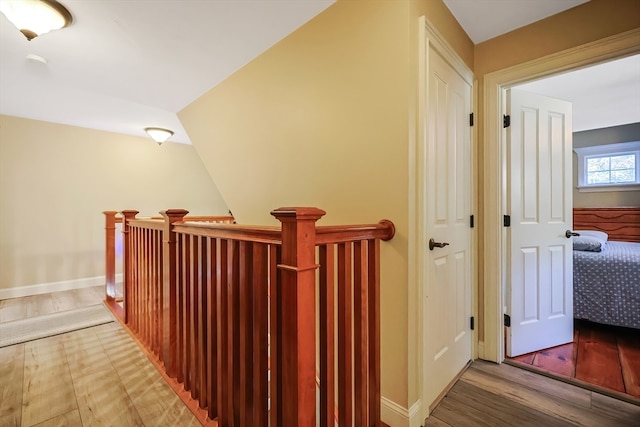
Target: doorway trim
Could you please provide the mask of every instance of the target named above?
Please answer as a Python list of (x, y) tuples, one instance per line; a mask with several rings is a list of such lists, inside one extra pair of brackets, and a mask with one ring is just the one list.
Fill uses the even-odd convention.
[(640, 27), (612, 36), (484, 75), (483, 92), (483, 139), (484, 143), (483, 178), (484, 199), (483, 204), (483, 236), (482, 249), (485, 254), (499, 254), (495, 256), (485, 256), (484, 263), (483, 322), (484, 340), (478, 343), (478, 358), (501, 363), (504, 359), (504, 346), (503, 317), (505, 302), (504, 290), (506, 285), (506, 244), (502, 218), (505, 211), (506, 134), (502, 127), (502, 117), (504, 113), (504, 99), (506, 90), (512, 86), (532, 80), (582, 68), (599, 63), (640, 53), (640, 46), (638, 42), (640, 35)]

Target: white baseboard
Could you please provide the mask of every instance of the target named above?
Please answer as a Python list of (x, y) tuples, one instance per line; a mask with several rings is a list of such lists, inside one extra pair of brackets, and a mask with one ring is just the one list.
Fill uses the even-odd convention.
[(383, 422), (391, 427), (409, 427), (409, 411), (404, 407), (384, 397), (381, 397), (381, 418), (382, 422)]
[(421, 400), (419, 400), (412, 405), (410, 409), (408, 409), (384, 397), (381, 397), (381, 421), (390, 426), (391, 427), (418, 427), (422, 425), (424, 420), (419, 414), (421, 407)]
[(421, 414), (422, 406), (420, 398), (419, 400), (415, 402), (409, 410), (409, 423), (410, 427), (418, 427), (423, 426), (426, 416)]
[[(47, 283), (1, 289), (0, 290), (0, 300), (12, 298), (22, 297), (69, 290), (78, 289), (102, 285), (105, 285), (105, 276), (97, 276), (95, 277), (84, 278), (65, 281)], [(117, 283), (122, 281), (122, 274), (116, 274), (116, 281)]]

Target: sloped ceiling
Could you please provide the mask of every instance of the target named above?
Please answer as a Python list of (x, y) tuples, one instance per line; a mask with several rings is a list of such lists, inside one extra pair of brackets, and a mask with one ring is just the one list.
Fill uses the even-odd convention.
[[(167, 127), (176, 133), (169, 141), (189, 144), (190, 140), (175, 114), (268, 48), (333, 4), (335, 0), (172, 0), (154, 1), (66, 0), (65, 4), (73, 14), (74, 22), (70, 27), (28, 41), (0, 13), (0, 114), (10, 115), (140, 136), (145, 136), (143, 128), (151, 126)], [(581, 0), (443, 0), (476, 43), (586, 2)], [(610, 71), (599, 77), (603, 88), (617, 86), (623, 94), (617, 71)], [(588, 92), (593, 99), (601, 99), (593, 85)], [(44, 58), (46, 64), (28, 58), (29, 54)], [(586, 108), (597, 106), (600, 101), (592, 101)], [(609, 107), (610, 116), (621, 117)], [(570, 90), (571, 86), (564, 82), (563, 89)], [(584, 93), (581, 85), (576, 92)], [(635, 95), (635, 89), (625, 91)]]
[[(73, 16), (74, 22), (65, 29), (48, 33), (29, 41), (0, 13), (0, 113), (10, 115), (141, 136), (145, 136), (143, 128), (153, 126), (165, 127), (175, 131), (172, 142), (191, 143), (175, 113), (335, 2), (331, 0), (167, 0), (158, 1), (62, 0)], [(29, 54), (45, 58), (46, 64), (26, 59)]]

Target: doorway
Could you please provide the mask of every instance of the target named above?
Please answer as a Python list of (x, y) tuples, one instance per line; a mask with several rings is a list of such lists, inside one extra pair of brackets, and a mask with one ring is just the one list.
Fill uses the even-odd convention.
[[(623, 34), (589, 46), (567, 52), (528, 64), (497, 72), (485, 77), (485, 92), (489, 96), (485, 101), (489, 108), (486, 117), (494, 117), (485, 123), (485, 140), (500, 140), (504, 142), (494, 147), (488, 146), (484, 164), (485, 182), (489, 188), (484, 193), (490, 195), (493, 187), (499, 195), (506, 184), (503, 177), (507, 166), (506, 153), (501, 125), (495, 121), (495, 117), (502, 117), (505, 111), (502, 95), (509, 88), (532, 79), (611, 60), (627, 56), (639, 52), (640, 48), (632, 44), (628, 38), (630, 34)], [(485, 316), (485, 341), (480, 346), (480, 357), (498, 362), (505, 361), (505, 341), (503, 331), (503, 311), (506, 304), (506, 282), (508, 265), (506, 259), (507, 242), (503, 234), (502, 224), (496, 222), (496, 217), (501, 219), (506, 207), (500, 196), (487, 201), (485, 205), (485, 238), (484, 247), (485, 251), (499, 249), (500, 256), (487, 262), (484, 278), (486, 298), (484, 302)]]
[(479, 357), (499, 363), (504, 362), (504, 336), (503, 332), (505, 299), (504, 288), (506, 277), (506, 264), (505, 260), (506, 246), (503, 233), (503, 216), (505, 208), (502, 198), (505, 181), (506, 155), (503, 137), (502, 118), (505, 113), (502, 96), (505, 89), (536, 78), (540, 78), (639, 53), (640, 47), (635, 41), (640, 31), (634, 30), (543, 58), (485, 75), (483, 86), (485, 96), (484, 141), (503, 141), (499, 144), (485, 144), (485, 153), (483, 161), (484, 191), (485, 196), (483, 221), (484, 237), (482, 248), (486, 254), (500, 254), (496, 256), (487, 256), (484, 261), (483, 282), (483, 316), (484, 336), (478, 347)]
[[(511, 328), (505, 328), (507, 362), (580, 382), (587, 387), (599, 387), (640, 398), (640, 393), (633, 379), (640, 374), (627, 360), (640, 346), (632, 329), (576, 320), (570, 315), (563, 320), (556, 312), (553, 321), (566, 325), (569, 329), (555, 326), (545, 331), (541, 340), (535, 330), (541, 322), (527, 322), (523, 329), (512, 308), (509, 312), (512, 316)], [(573, 134), (580, 132), (573, 144), (573, 148), (582, 146), (596, 135), (602, 144), (610, 143), (610, 138), (638, 137), (623, 131), (629, 129), (628, 122), (638, 122), (637, 110), (638, 71), (640, 67), (640, 55), (635, 55), (516, 86), (508, 91), (513, 95), (538, 97), (544, 101), (548, 97), (568, 100), (573, 103), (572, 116)], [(511, 102), (512, 126), (506, 130), (512, 135), (508, 144), (509, 159), (516, 157), (520, 136), (527, 134), (518, 131), (520, 118), (544, 113), (544, 105), (534, 99), (533, 103), (542, 107), (535, 110), (529, 108), (519, 115), (514, 112), (515, 102)], [(597, 192), (579, 193), (569, 184), (564, 202), (568, 204), (569, 228), (571, 227), (571, 195), (581, 196), (578, 207), (599, 206), (607, 201), (607, 193)], [(544, 245), (533, 244), (534, 240), (530, 235), (523, 242), (528, 256), (536, 255), (540, 249), (554, 241), (552, 236), (543, 237)], [(513, 240), (518, 227), (518, 207), (511, 201), (511, 212), (515, 214), (511, 228), (504, 230)], [(507, 282), (507, 305), (516, 292), (508, 292), (518, 284), (518, 274)], [(529, 204), (537, 205), (547, 196), (531, 197), (519, 191), (516, 197), (526, 198)], [(532, 298), (532, 304), (516, 304), (516, 307), (550, 308)], [(511, 264), (519, 253), (520, 245), (511, 246)], [(529, 221), (525, 227), (538, 229), (540, 225), (535, 221)], [(510, 175), (520, 173), (517, 161), (511, 168)], [(533, 279), (539, 278), (538, 270), (523, 275)], [(512, 176), (507, 185), (513, 187), (519, 180)], [(551, 185), (550, 196), (561, 186)], [(541, 168), (552, 166), (541, 158)], [(557, 148), (562, 144), (549, 144), (550, 150)], [(571, 310), (571, 295), (567, 295), (566, 300)], [(571, 169), (571, 147), (569, 147), (569, 169)], [(542, 279), (541, 285), (549, 284), (553, 281)], [(545, 132), (539, 132), (539, 138), (544, 140)], [(567, 240), (569, 252), (571, 257), (571, 242)], [(536, 238), (544, 234), (536, 230)], [(562, 297), (556, 306), (562, 307)], [(626, 81), (633, 82), (630, 88)], [(544, 119), (540, 123), (552, 122)], [(532, 159), (530, 166), (537, 163)], [(520, 270), (515, 265), (513, 271)], [(550, 273), (552, 268), (544, 268)]]

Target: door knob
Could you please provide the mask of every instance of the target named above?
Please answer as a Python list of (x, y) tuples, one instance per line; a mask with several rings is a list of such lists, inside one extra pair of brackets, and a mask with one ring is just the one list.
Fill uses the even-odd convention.
[(429, 249), (432, 250), (437, 247), (438, 248), (442, 248), (450, 244), (446, 242), (440, 243), (441, 242), (436, 242), (432, 237), (429, 241)]
[(573, 236), (580, 236), (580, 234), (578, 233), (573, 232), (570, 230), (566, 230), (565, 234), (566, 238), (571, 238)]

